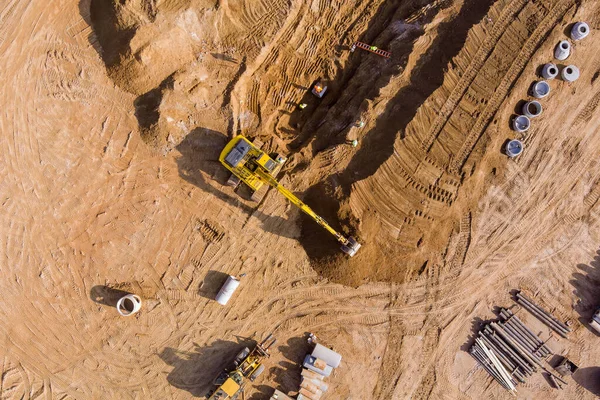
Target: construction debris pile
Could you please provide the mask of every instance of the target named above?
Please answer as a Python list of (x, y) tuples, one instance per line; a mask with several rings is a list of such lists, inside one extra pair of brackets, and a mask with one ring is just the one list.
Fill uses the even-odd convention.
[(552, 353), (542, 340), (515, 315), (509, 310), (502, 308), (500, 312), (501, 321), (490, 323), (478, 332), (479, 337), (470, 349), (472, 355), (492, 377), (508, 390), (515, 394), (517, 383), (526, 383), (526, 379), (539, 369), (547, 373), (555, 379), (566, 385), (562, 379), (546, 369), (542, 361)]

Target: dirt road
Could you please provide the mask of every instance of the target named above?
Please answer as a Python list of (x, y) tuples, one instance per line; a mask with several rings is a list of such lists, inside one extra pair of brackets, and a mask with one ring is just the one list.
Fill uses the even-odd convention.
[[(492, 319), (495, 306), (511, 306), (510, 289), (521, 288), (575, 329), (568, 339), (550, 338), (548, 345), (557, 354), (567, 354), (583, 371), (558, 393), (539, 374), (519, 389), (519, 398), (593, 399), (600, 392), (592, 385), (598, 354), (595, 335), (584, 324), (599, 304), (600, 259), (599, 78), (600, 8), (595, 2), (570, 0), (302, 1), (263, 0), (255, 2), (193, 0), (135, 2), (7, 0), (0, 7), (1, 136), (0, 181), (0, 313), (1, 399), (188, 399), (206, 395), (212, 380), (242, 347), (273, 332), (279, 341), (262, 377), (248, 389), (249, 399), (268, 399), (274, 387), (293, 394), (300, 381), (298, 364), (308, 348), (304, 335), (310, 331), (345, 357), (331, 379), (327, 399), (448, 399), (511, 398), (465, 351), (480, 321)], [(338, 228), (359, 237), (364, 246), (354, 259), (342, 258), (333, 239), (271, 190), (259, 205), (241, 198), (225, 185), (228, 175), (216, 159), (228, 139), (237, 132), (263, 141), (264, 148), (290, 155), (281, 180)], [(582, 78), (575, 82), (551, 81), (552, 92), (543, 102), (544, 111), (524, 136), (516, 136), (509, 123), (542, 64), (552, 61), (553, 48), (577, 20), (587, 20), (593, 32), (575, 45), (568, 63), (579, 66)], [(121, 318), (112, 306), (121, 290), (142, 296), (143, 310), (133, 318)], [(225, 275), (243, 275), (242, 283), (227, 307), (212, 300)], [(505, 140), (519, 137), (526, 146), (522, 155), (512, 161), (500, 152)], [(392, 52), (390, 60), (349, 48), (358, 39)], [(328, 94), (320, 101), (306, 92), (318, 79), (328, 85)], [(536, 325), (545, 340), (550, 334)], [(358, 138), (357, 149), (346, 143)]]

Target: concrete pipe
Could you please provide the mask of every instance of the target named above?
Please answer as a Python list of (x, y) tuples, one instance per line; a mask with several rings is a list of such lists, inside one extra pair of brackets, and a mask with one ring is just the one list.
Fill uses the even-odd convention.
[(521, 154), (523, 150), (523, 146), (521, 142), (521, 141), (515, 139), (508, 142), (505, 149), (506, 154), (510, 157), (513, 158)]
[(550, 92), (550, 86), (547, 82), (543, 81), (539, 81), (534, 84), (532, 88), (532, 93), (534, 97), (539, 98), (543, 98), (547, 96)]
[(228, 278), (219, 291), (215, 298), (216, 302), (222, 305), (226, 305), (240, 284), (239, 280), (232, 276), (229, 276)]
[(128, 294), (119, 299), (116, 306), (117, 310), (121, 316), (130, 316), (138, 312), (141, 308), (141, 299), (139, 296), (132, 294)]
[(518, 132), (523, 132), (527, 131), (530, 127), (531, 123), (529, 118), (526, 116), (521, 115), (516, 117), (513, 121), (513, 129)]
[(571, 82), (575, 81), (579, 78), (580, 74), (579, 68), (573, 65), (569, 65), (565, 67), (564, 67), (561, 73), (562, 78), (564, 81)]
[(570, 54), (571, 46), (569, 42), (565, 40), (561, 40), (557, 46), (556, 46), (554, 55), (557, 60), (564, 60), (568, 58)]
[(555, 64), (551, 63), (548, 63), (543, 66), (542, 71), (542, 75), (545, 79), (550, 80), (555, 78), (558, 74), (558, 68)]
[(570, 35), (572, 40), (577, 41), (582, 39), (589, 35), (590, 31), (590, 29), (587, 23), (583, 22), (579, 22), (575, 23), (571, 31)]
[(543, 109), (541, 104), (537, 101), (530, 101), (526, 103), (525, 103), (522, 109), (524, 114), (525, 115), (530, 118), (534, 118), (542, 114)]

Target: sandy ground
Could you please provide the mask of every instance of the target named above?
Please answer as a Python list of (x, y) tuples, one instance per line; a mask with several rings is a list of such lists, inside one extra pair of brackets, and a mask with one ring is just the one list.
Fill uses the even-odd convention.
[[(1, 99), (0, 218), (0, 399), (185, 399), (205, 396), (213, 379), (242, 347), (273, 332), (278, 339), (264, 375), (247, 389), (247, 399), (267, 399), (275, 388), (294, 394), (299, 384), (299, 363), (308, 348), (304, 334), (310, 332), (343, 355), (343, 364), (330, 379), (326, 399), (511, 399), (465, 352), (481, 322), (494, 318), (494, 308), (514, 306), (509, 291), (520, 288), (563, 320), (572, 320), (574, 332), (566, 339), (556, 337), (522, 310), (517, 313), (547, 340), (554, 353), (567, 356), (582, 368), (559, 393), (539, 373), (519, 388), (519, 398), (593, 399), (600, 396), (597, 337), (585, 324), (600, 303), (600, 114), (596, 111), (600, 101), (600, 4), (590, 0), (456, 0), (416, 1), (312, 0), (209, 1), (5, 0), (0, 6)], [(339, 255), (335, 241), (271, 190), (259, 205), (243, 199), (225, 184), (227, 173), (216, 160), (227, 139), (237, 132), (262, 141), (265, 148), (290, 155), (281, 180), (339, 228), (360, 238), (364, 248), (351, 260)], [(510, 130), (510, 122), (542, 65), (552, 60), (553, 47), (577, 20), (586, 20), (594, 31), (575, 46), (568, 61), (581, 68), (581, 79), (570, 84), (555, 79), (541, 115), (523, 137)], [(112, 306), (122, 290), (142, 296), (143, 310), (133, 318), (121, 318)], [(239, 289), (225, 308), (212, 300), (226, 274), (245, 274)], [(357, 39), (393, 52), (390, 60), (348, 48)], [(526, 151), (513, 161), (500, 154), (504, 141), (522, 138)], [(306, 93), (317, 79), (328, 84), (328, 94), (320, 101)], [(345, 143), (354, 137), (360, 140), (356, 149)], [(309, 105), (302, 113), (295, 106), (301, 101)]]

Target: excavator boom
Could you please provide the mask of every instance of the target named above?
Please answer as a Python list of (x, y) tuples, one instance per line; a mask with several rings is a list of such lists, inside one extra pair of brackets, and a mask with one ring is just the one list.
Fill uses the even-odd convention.
[(338, 232), (332, 227), (322, 218), (290, 191), (282, 185), (279, 182), (272, 173), (275, 170), (276, 162), (255, 146), (243, 136), (240, 135), (233, 138), (226, 146), (219, 158), (222, 164), (238, 178), (253, 190), (258, 190), (264, 183), (274, 188), (291, 202), (299, 208), (321, 226), (333, 235), (342, 244), (341, 249), (347, 254), (352, 257), (358, 250), (362, 246), (352, 237), (347, 238)]

